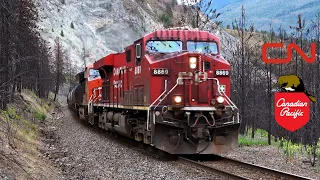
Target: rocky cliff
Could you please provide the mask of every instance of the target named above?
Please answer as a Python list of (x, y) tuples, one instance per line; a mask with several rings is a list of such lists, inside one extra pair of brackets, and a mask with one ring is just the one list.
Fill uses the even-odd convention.
[[(47, 1), (39, 0), (40, 21), (39, 25), (42, 29), (41, 35), (49, 42), (52, 47), (54, 46), (54, 40), (58, 37), (60, 38), (72, 61), (79, 67), (84, 67), (84, 56), (87, 64), (99, 59), (110, 53), (118, 52), (122, 52), (124, 48), (142, 36), (148, 33), (158, 29), (164, 28), (164, 20), (160, 18), (167, 13), (171, 13), (175, 22), (170, 22), (174, 25), (187, 25), (189, 23), (184, 24), (180, 21), (183, 17), (188, 22), (188, 15), (182, 10), (186, 11), (185, 7), (179, 6), (175, 0), (165, 0), (161, 1), (153, 0), (66, 0), (49, 0)], [(224, 31), (207, 28), (207, 29), (221, 37), (224, 44), (235, 41), (235, 39)]]

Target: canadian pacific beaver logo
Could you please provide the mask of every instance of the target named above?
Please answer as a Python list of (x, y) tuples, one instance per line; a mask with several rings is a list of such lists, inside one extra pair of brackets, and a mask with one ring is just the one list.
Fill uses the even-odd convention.
[(292, 132), (299, 129), (305, 125), (309, 121), (310, 117), (310, 99), (312, 102), (316, 102), (316, 98), (309, 93), (305, 88), (302, 79), (295, 75), (290, 75), (288, 76), (282, 76), (278, 78), (278, 83), (284, 92), (279, 92), (275, 93), (275, 99), (274, 104), (275, 111), (274, 116), (275, 114), (275, 119), (279, 125), (288, 130)]
[(295, 75), (290, 75), (288, 76), (282, 76), (278, 78), (278, 82), (280, 86), (284, 91), (289, 92), (301, 92), (305, 93), (312, 102), (316, 102), (316, 98), (309, 93), (305, 88), (302, 79)]

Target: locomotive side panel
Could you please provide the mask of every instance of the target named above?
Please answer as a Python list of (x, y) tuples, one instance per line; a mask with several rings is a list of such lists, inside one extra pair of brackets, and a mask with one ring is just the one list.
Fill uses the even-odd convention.
[(79, 104), (79, 105), (83, 103), (83, 99), (84, 89), (82, 85), (80, 84), (78, 84), (75, 88), (72, 94), (72, 98), (74, 102), (74, 103)]

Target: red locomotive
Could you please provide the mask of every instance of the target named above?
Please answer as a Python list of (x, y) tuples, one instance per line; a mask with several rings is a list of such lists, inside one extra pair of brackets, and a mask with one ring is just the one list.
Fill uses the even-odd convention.
[(205, 31), (180, 29), (158, 30), (141, 38), (125, 49), (124, 53), (111, 54), (96, 62), (77, 75), (79, 83), (68, 95), (68, 103), (82, 120), (86, 120), (92, 124), (96, 124), (101, 128), (115, 132), (153, 146), (164, 151), (174, 154), (217, 154), (227, 152), (238, 146), (239, 113), (237, 108), (230, 99), (230, 65), (220, 54), (220, 41), (218, 37)]

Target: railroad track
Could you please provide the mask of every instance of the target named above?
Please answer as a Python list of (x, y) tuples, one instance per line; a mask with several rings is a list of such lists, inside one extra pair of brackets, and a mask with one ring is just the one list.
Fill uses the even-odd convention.
[[(164, 157), (170, 160), (177, 160), (185, 164), (194, 166), (204, 170), (210, 173), (215, 174), (232, 179), (248, 180), (249, 179), (265, 179), (270, 180), (274, 179), (279, 180), (285, 179), (294, 180), (312, 180), (308, 178), (297, 175), (291, 174), (284, 172), (264, 167), (257, 165), (247, 163), (224, 157), (218, 157), (221, 159), (217, 161), (203, 162), (199, 162), (179, 156), (171, 155), (167, 153), (145, 145), (141, 143), (123, 136), (119, 136), (112, 132), (106, 133), (104, 130), (100, 129), (96, 126), (92, 127), (101, 131), (104, 131), (107, 136), (112, 137), (116, 136), (115, 140), (119, 140), (119, 143), (123, 143), (129, 146), (143, 150), (147, 150), (146, 147), (149, 147), (152, 152), (145, 151), (146, 154), (159, 154), (159, 152), (163, 152), (162, 158)], [(73, 112), (72, 114), (76, 119), (77, 117)]]
[(273, 179), (278, 180), (282, 180), (286, 179), (291, 180), (310, 180), (310, 178), (303, 177), (298, 175), (291, 174), (284, 172), (257, 165), (247, 163), (224, 157), (219, 157), (222, 159), (217, 161), (211, 162), (199, 162), (189, 159), (183, 157), (179, 157), (179, 161), (186, 164), (191, 165), (215, 174), (232, 179), (246, 180), (251, 179), (264, 179), (268, 180)]

